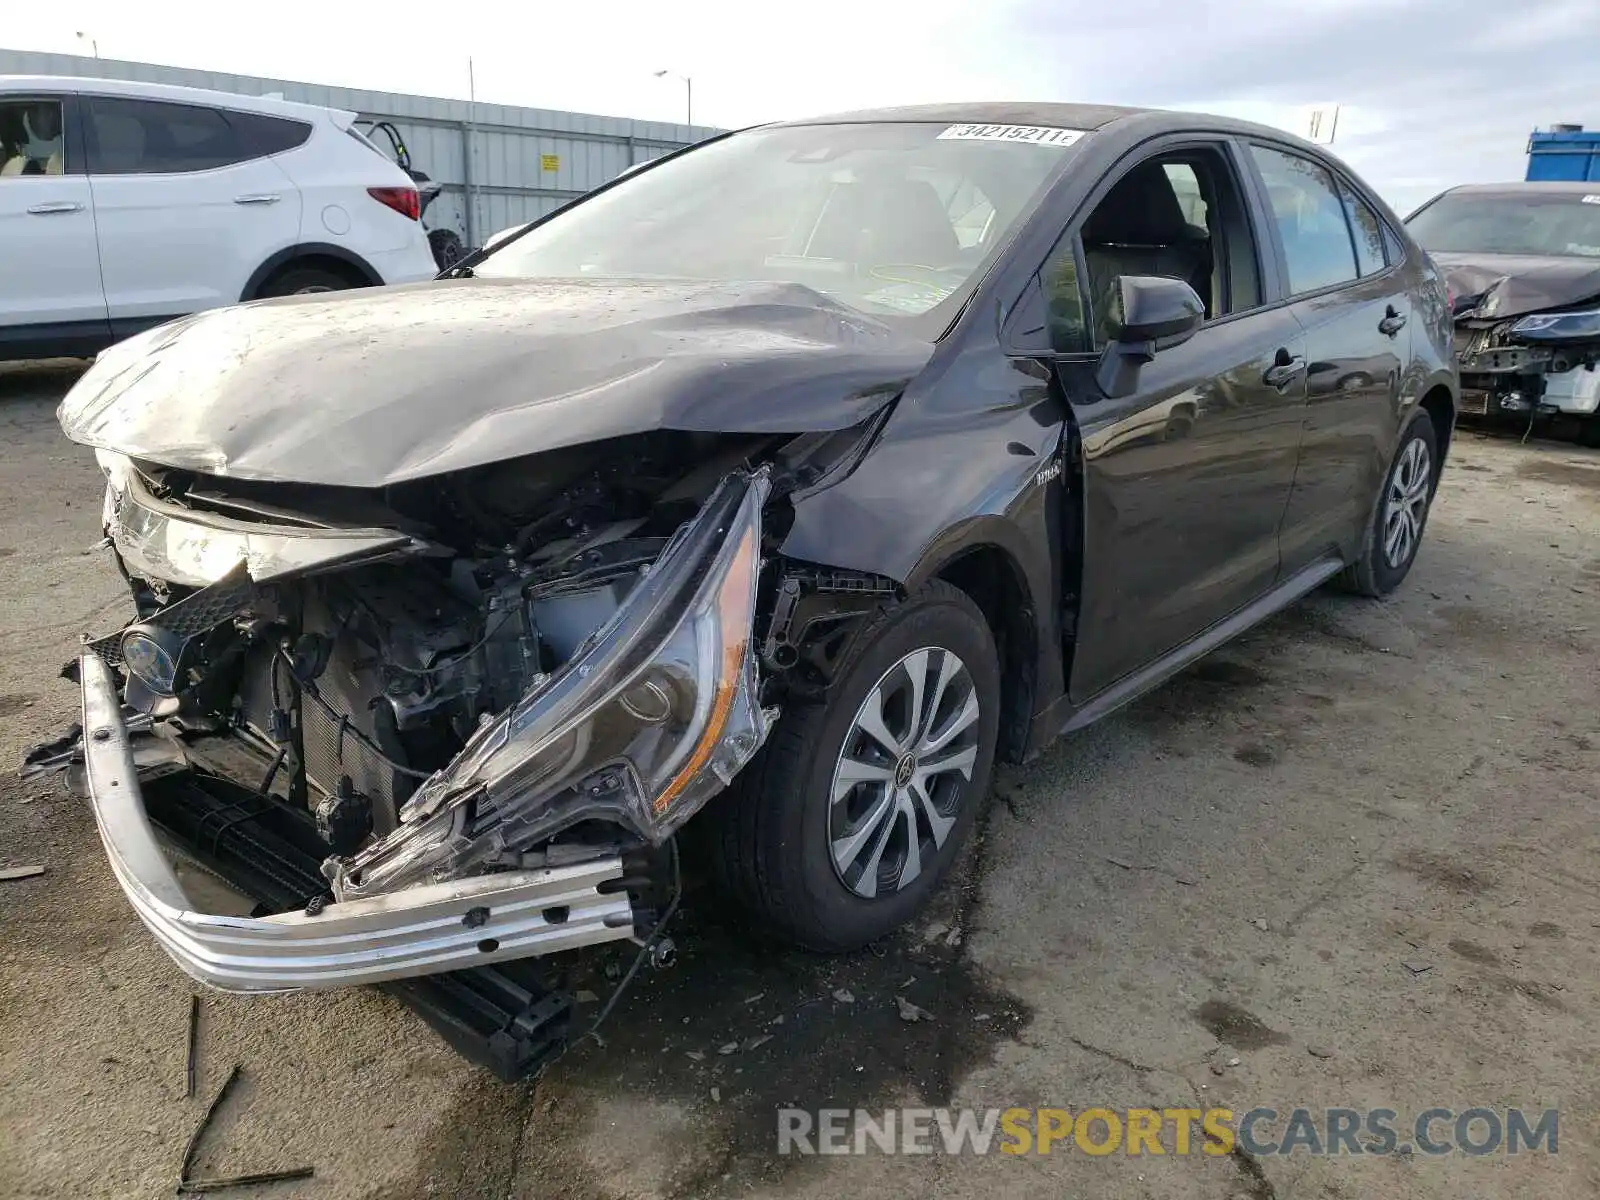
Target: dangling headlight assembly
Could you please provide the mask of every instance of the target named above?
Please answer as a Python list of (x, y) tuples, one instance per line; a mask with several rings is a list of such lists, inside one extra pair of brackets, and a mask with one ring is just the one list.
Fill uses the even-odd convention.
[(423, 783), (400, 811), (400, 828), (352, 858), (330, 858), (323, 868), (340, 900), (474, 873), (585, 819), (601, 819), (621, 825), (659, 844), (730, 781), (758, 750), (768, 730), (758, 699), (753, 627), (760, 556), (761, 509), (770, 487), (764, 472), (730, 475), (671, 543), (607, 624), (595, 632), (548, 682), (478, 730), (453, 762)]

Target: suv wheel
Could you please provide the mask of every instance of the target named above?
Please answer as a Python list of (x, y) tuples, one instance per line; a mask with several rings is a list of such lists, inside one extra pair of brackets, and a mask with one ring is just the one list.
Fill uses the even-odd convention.
[(270, 278), (260, 289), (259, 298), (278, 297), (344, 290), (354, 286), (348, 277), (328, 269), (316, 267), (291, 267)]
[(1402, 433), (1359, 558), (1346, 569), (1340, 580), (1348, 589), (1369, 597), (1381, 597), (1393, 591), (1404, 580), (1418, 552), (1436, 484), (1436, 443), (1433, 425), (1427, 411), (1416, 410)]
[(843, 665), (828, 704), (787, 710), (757, 759), (701, 817), (710, 833), (710, 869), (742, 904), (790, 940), (812, 949), (845, 952), (872, 942), (906, 922), (922, 908), (955, 861), (987, 792), (998, 729), (1000, 685), (997, 651), (983, 615), (962, 591), (934, 582), (906, 602), (880, 614), (860, 635)]

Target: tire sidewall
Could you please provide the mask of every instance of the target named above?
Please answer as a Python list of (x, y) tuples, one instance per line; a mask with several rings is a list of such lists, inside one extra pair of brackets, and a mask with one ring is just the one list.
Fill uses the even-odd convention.
[[(1370, 531), (1369, 563), (1376, 589), (1383, 594), (1390, 592), (1404, 580), (1416, 559), (1425, 534), (1439, 475), (1436, 437), (1431, 418), (1426, 411), (1418, 409), (1410, 418), (1402, 431), (1379, 495)], [(1429, 455), (1430, 484), (1420, 529), (1408, 557), (1399, 566), (1390, 566), (1384, 550), (1384, 521), (1390, 489), (1409, 443), (1420, 438), (1424, 441)]]
[[(988, 790), (998, 731), (1000, 696), (999, 664), (993, 638), (978, 608), (959, 595), (908, 604), (876, 632), (843, 674), (820, 718), (812, 740), (813, 749), (799, 791), (799, 802), (785, 817), (784, 842), (796, 850), (791, 859), (793, 881), (811, 912), (811, 925), (832, 931), (840, 943), (861, 944), (880, 938), (913, 917), (927, 902), (961, 851)], [(953, 651), (962, 659), (972, 677), (980, 705), (978, 755), (970, 781), (964, 787), (957, 821), (948, 838), (912, 884), (890, 896), (869, 900), (857, 896), (836, 875), (829, 848), (832, 782), (838, 756), (863, 700), (882, 675), (905, 656), (925, 646)]]
[(300, 289), (310, 284), (327, 284), (330, 291), (347, 290), (353, 286), (350, 280), (332, 271), (317, 267), (292, 267), (269, 279), (261, 289), (259, 298), (281, 298), (301, 293)]

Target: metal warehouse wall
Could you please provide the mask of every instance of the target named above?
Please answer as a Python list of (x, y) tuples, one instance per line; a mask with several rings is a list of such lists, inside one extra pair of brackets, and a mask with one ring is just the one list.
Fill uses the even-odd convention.
[[(538, 217), (614, 177), (633, 163), (651, 159), (717, 132), (710, 128), (360, 90), (81, 56), (0, 49), (0, 74), (57, 75), (144, 81), (255, 95), (279, 92), (285, 99), (359, 112), (363, 118), (389, 120), (402, 133), (414, 167), (446, 186), (430, 207), (423, 222), (430, 228), (453, 227), (470, 247), (502, 228)], [(387, 153), (389, 146), (381, 136), (374, 140)]]

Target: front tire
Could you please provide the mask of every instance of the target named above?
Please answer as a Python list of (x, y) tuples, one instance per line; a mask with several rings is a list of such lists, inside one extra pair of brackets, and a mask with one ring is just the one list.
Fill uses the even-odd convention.
[(762, 922), (795, 944), (825, 952), (853, 951), (890, 933), (921, 911), (958, 856), (988, 789), (998, 730), (1000, 682), (995, 642), (980, 610), (960, 589), (935, 581), (904, 603), (880, 613), (860, 634), (842, 667), (828, 703), (787, 710), (758, 757), (704, 814), (711, 872), (729, 893)]
[(1373, 598), (1389, 595), (1406, 578), (1419, 550), (1437, 480), (1437, 444), (1433, 423), (1427, 411), (1416, 409), (1401, 435), (1358, 558), (1339, 578), (1345, 589)]

